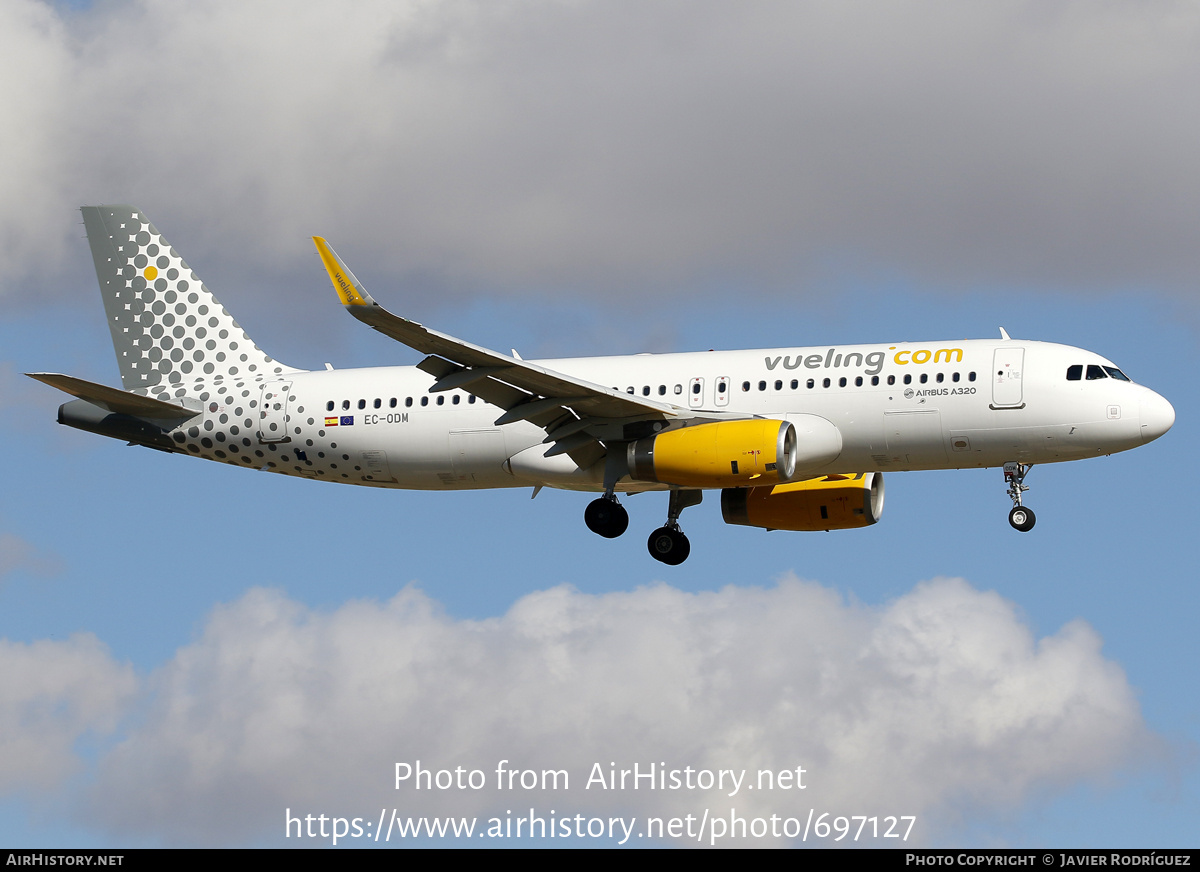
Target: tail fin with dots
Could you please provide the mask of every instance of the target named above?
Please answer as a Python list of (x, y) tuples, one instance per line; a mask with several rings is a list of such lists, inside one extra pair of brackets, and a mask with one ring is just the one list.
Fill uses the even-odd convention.
[(130, 205), (85, 206), (81, 208), (124, 388), (161, 398), (185, 396), (193, 383), (271, 377), (298, 371), (273, 360), (255, 344), (141, 211)]

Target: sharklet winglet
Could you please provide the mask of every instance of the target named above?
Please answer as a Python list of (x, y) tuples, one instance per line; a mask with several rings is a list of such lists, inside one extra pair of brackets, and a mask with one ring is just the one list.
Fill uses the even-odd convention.
[(312, 238), (324, 266), (344, 307), (378, 305), (323, 237), (315, 236)]

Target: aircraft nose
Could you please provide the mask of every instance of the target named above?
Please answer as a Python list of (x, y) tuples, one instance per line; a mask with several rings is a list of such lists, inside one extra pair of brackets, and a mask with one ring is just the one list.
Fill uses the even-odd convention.
[(1175, 422), (1175, 412), (1172, 405), (1163, 397), (1152, 391), (1147, 390), (1141, 399), (1139, 405), (1142, 443), (1146, 443), (1158, 438), (1167, 432)]

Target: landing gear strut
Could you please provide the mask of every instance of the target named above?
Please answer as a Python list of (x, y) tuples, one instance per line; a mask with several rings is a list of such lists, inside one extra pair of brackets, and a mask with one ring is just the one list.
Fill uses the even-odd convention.
[(1036, 520), (1034, 512), (1022, 504), (1022, 494), (1030, 488), (1022, 483), (1032, 466), (1015, 462), (1006, 462), (1004, 466), (1004, 477), (1009, 486), (1007, 492), (1015, 505), (1009, 514), (1009, 523), (1015, 529), (1021, 532), (1027, 532), (1034, 527)]
[(702, 500), (703, 492), (699, 490), (689, 490), (671, 489), (669, 499), (668, 516), (666, 524), (652, 532), (648, 539), (647, 546), (652, 557), (667, 565), (678, 565), (685, 561), (690, 553), (690, 542), (679, 526), (678, 518), (684, 508), (699, 504)]

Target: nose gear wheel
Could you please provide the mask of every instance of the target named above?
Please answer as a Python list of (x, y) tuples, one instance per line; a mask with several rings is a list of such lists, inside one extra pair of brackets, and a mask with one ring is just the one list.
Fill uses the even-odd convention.
[(1009, 514), (1009, 523), (1015, 529), (1022, 532), (1027, 532), (1033, 528), (1036, 521), (1034, 512), (1029, 508), (1022, 506), (1017, 506), (1012, 509)]

